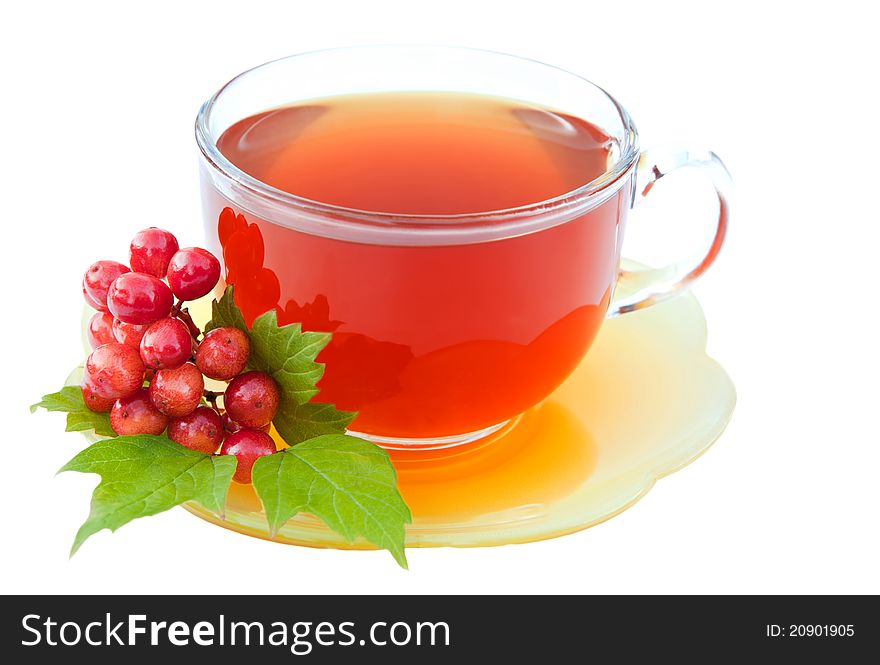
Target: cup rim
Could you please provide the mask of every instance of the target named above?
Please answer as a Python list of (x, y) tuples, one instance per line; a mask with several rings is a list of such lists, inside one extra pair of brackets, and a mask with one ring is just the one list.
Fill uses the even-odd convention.
[[(466, 47), (389, 44), (337, 47), (307, 51), (271, 60), (248, 69), (229, 80), (200, 107), (195, 124), (196, 141), (202, 155), (209, 165), (239, 188), (262, 199), (270, 201), (272, 205), (299, 209), (309, 214), (312, 219), (324, 217), (335, 226), (350, 224), (383, 228), (417, 234), (440, 230), (445, 233), (472, 230), (491, 225), (494, 238), (536, 230), (529, 219), (535, 216), (541, 227), (555, 225), (549, 222), (571, 211), (586, 211), (610, 197), (626, 182), (626, 176), (636, 167), (640, 154), (638, 131), (630, 116), (623, 106), (606, 90), (585, 78), (560, 67), (529, 58), (491, 50)], [(353, 208), (315, 200), (278, 189), (244, 172), (222, 154), (211, 136), (209, 125), (212, 111), (224, 92), (237, 82), (261, 69), (284, 61), (335, 52), (413, 48), (439, 52), (471, 52), (540, 65), (574, 78), (598, 91), (613, 105), (623, 126), (624, 140), (620, 147), (620, 154), (614, 165), (598, 177), (565, 193), (540, 201), (502, 209), (450, 214), (408, 214)]]

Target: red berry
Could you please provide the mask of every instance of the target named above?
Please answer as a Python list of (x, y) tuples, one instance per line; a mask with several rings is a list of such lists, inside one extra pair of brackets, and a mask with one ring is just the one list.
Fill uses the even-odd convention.
[(112, 323), (114, 336), (117, 341), (131, 347), (139, 349), (141, 341), (146, 331), (150, 324), (146, 324), (142, 325), (126, 323), (115, 318)]
[(218, 283), (220, 276), (220, 263), (214, 255), (202, 248), (186, 248), (178, 251), (172, 258), (167, 271), (167, 279), (172, 291), (178, 299), (187, 301), (197, 299), (209, 293)]
[(110, 421), (112, 429), (119, 435), (149, 434), (158, 435), (163, 433), (168, 425), (168, 417), (156, 409), (149, 396), (147, 389), (142, 388), (132, 395), (116, 401), (110, 413)]
[(90, 266), (83, 276), (82, 285), (87, 304), (101, 311), (107, 311), (108, 305), (108, 291), (111, 285), (120, 275), (130, 272), (128, 267), (116, 261), (98, 261)]
[(174, 235), (167, 231), (155, 227), (151, 227), (137, 233), (130, 245), (130, 264), (133, 271), (149, 274), (161, 279), (165, 278), (171, 258), (179, 250), (179, 244)]
[(92, 316), (89, 323), (87, 335), (90, 344), (93, 349), (105, 344), (117, 341), (114, 335), (112, 327), (113, 319), (112, 315), (106, 312), (98, 312)]
[(107, 298), (108, 307), (116, 318), (126, 323), (139, 324), (148, 324), (168, 316), (172, 308), (173, 298), (171, 291), (167, 285), (156, 277), (142, 273), (126, 273), (117, 278), (110, 286)]
[(226, 389), (224, 397), (224, 405), (231, 419), (245, 427), (257, 429), (271, 422), (277, 411), (280, 398), (279, 391), (276, 383), (267, 373), (252, 371), (236, 376)]
[(173, 418), (168, 429), (168, 435), (170, 439), (190, 449), (207, 454), (213, 454), (223, 441), (224, 431), (221, 419), (215, 410), (206, 406), (200, 406), (189, 415), (179, 418)]
[(262, 456), (274, 454), (277, 450), (273, 439), (266, 433), (251, 429), (243, 429), (238, 432), (230, 435), (225, 440), (221, 449), (221, 454), (235, 456), (237, 460), (237, 466), (233, 478), (237, 482), (247, 484), (251, 483), (252, 470), (255, 460)]
[(87, 379), (84, 379), (81, 389), (83, 398), (85, 404), (90, 410), (95, 412), (106, 413), (110, 412), (116, 400), (109, 398), (105, 398), (98, 395), (94, 392), (94, 389)]
[(137, 350), (117, 342), (112, 342), (99, 347), (93, 351), (86, 361), (85, 370), (86, 379), (95, 394), (100, 397), (117, 399), (130, 396), (142, 387), (145, 369)]
[(204, 375), (214, 379), (226, 381), (230, 380), (242, 372), (245, 368), (249, 357), (250, 347), (248, 336), (240, 329), (232, 327), (220, 327), (207, 332), (199, 346), (196, 357), (196, 365)]
[(83, 292), (84, 299), (87, 305), (93, 309), (97, 310), (100, 312), (108, 312), (109, 310), (106, 305), (98, 302), (93, 299), (84, 287)]
[(165, 318), (155, 322), (149, 326), (143, 336), (140, 346), (140, 354), (144, 363), (148, 368), (159, 369), (166, 369), (179, 367), (191, 357), (193, 350), (193, 339), (186, 325), (176, 318)]
[(204, 391), (204, 381), (202, 375), (192, 363), (186, 363), (177, 368), (159, 370), (154, 376), (149, 388), (150, 397), (157, 409), (168, 416), (177, 417), (182, 417), (191, 413), (198, 407)]

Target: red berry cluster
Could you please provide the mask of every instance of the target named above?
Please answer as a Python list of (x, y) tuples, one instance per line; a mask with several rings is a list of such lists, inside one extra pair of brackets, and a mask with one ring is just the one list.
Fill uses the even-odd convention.
[[(249, 484), (254, 460), (277, 451), (274, 442), (267, 432), (279, 406), (279, 388), (269, 375), (261, 372), (244, 372), (251, 351), (248, 336), (241, 330), (230, 327), (216, 328), (202, 335), (182, 304), (209, 294), (220, 279), (220, 263), (212, 253), (200, 248), (180, 248), (174, 235), (156, 227), (140, 231), (130, 244), (130, 267), (114, 261), (97, 261), (82, 277), (85, 302), (98, 311), (89, 322), (88, 337), (93, 350), (86, 362), (82, 390), (85, 403), (94, 412), (109, 412), (112, 429), (119, 435), (163, 434), (187, 448), (208, 454), (233, 454), (239, 460), (234, 480)], [(228, 382), (219, 408), (217, 393), (205, 390), (205, 377)]]

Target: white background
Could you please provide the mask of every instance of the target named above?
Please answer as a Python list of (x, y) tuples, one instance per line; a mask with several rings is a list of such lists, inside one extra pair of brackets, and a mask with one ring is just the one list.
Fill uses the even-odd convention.
[[(355, 2), (6, 3), (0, 18), (0, 162), (3, 310), (2, 449), (0, 592), (78, 592), (142, 593), (525, 592), (880, 592), (878, 488), (880, 481), (877, 249), (880, 237), (877, 203), (877, 21), (860, 10), (871, 3), (571, 2)], [(27, 415), (27, 405), (61, 385), (69, 369), (81, 361), (79, 280), (84, 269), (96, 258), (124, 259), (131, 234), (153, 223), (173, 229), (186, 245), (202, 240), (192, 122), (200, 103), (231, 76), (251, 66), (291, 53), (340, 45), (395, 42), (464, 45), (516, 53), (571, 69), (609, 89), (634, 115), (645, 144), (678, 142), (711, 147), (724, 158), (737, 183), (736, 211), (728, 244), (719, 261), (696, 289), (710, 324), (709, 352), (727, 368), (738, 388), (739, 406), (726, 433), (704, 458), (661, 482), (636, 506), (596, 528), (550, 542), (476, 550), (410, 550), (410, 572), (400, 571), (386, 553), (325, 551), (281, 546), (228, 533), (177, 510), (96, 535), (68, 562), (69, 544), (86, 514), (95, 476), (53, 473), (84, 444), (79, 435), (62, 433), (63, 415)], [(672, 258), (683, 240), (664, 226), (674, 216), (669, 205), (648, 224), (633, 223), (627, 255)]]

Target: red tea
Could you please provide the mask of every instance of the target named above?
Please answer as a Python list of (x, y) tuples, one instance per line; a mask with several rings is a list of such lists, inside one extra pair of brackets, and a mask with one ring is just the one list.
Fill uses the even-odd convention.
[[(451, 245), (377, 245), (311, 235), (256, 218), (206, 187), (205, 206), (220, 240), (228, 280), (248, 322), (266, 310), (277, 309), (280, 323), (302, 322), (305, 329), (334, 332), (332, 341), (317, 359), (327, 364), (317, 400), (359, 412), (353, 430), (390, 437), (437, 437), (471, 432), (505, 421), (538, 402), (567, 377), (584, 355), (602, 322), (617, 272), (621, 220), (629, 203), (630, 189), (626, 187), (576, 219), (543, 230), (501, 240)], [(386, 93), (339, 97), (271, 110), (246, 118), (227, 129), (216, 143), (221, 153), (240, 169), (268, 185), (304, 198), (348, 208), (404, 215), (450, 215), (506, 209), (539, 202), (570, 192), (608, 171), (614, 142), (591, 122), (550, 110), (501, 98), (448, 93)]]

